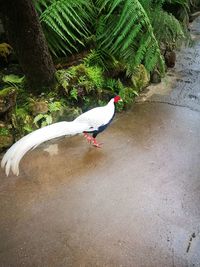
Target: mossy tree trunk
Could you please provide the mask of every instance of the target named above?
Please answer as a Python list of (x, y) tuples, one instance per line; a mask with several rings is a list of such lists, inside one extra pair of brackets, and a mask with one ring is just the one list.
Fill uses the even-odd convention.
[(52, 59), (47, 46), (46, 40), (43, 33), (39, 20), (38, 15), (31, 0), (0, 0), (0, 11), (2, 15), (4, 25), (7, 32), (10, 43), (12, 45), (17, 56), (20, 64), (27, 78), (30, 89), (35, 92), (40, 93), (43, 88), (49, 86), (53, 83), (55, 70)]

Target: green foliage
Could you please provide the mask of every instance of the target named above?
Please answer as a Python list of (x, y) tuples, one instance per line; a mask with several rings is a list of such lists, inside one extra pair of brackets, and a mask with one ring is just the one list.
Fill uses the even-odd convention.
[[(128, 76), (132, 74), (139, 64), (143, 64), (149, 72), (157, 67), (162, 74), (165, 70), (164, 63), (159, 46), (162, 42), (167, 43), (170, 47), (174, 47), (178, 41), (184, 37), (183, 29), (179, 21), (172, 15), (177, 15), (181, 20), (181, 16), (176, 14), (170, 14), (163, 9), (168, 5), (178, 6), (180, 11), (187, 17), (189, 4), (187, 0), (91, 0), (87, 1), (83, 0), (37, 0), (35, 3), (51, 51), (56, 55), (67, 54), (76, 51), (80, 51), (82, 46), (86, 46), (91, 45), (92, 49), (90, 54), (86, 57), (84, 61), (87, 66), (99, 66), (104, 70), (108, 70), (115, 65), (116, 60), (122, 62), (126, 67)], [(68, 87), (68, 79), (64, 79), (63, 85), (64, 89)]]
[[(179, 6), (179, 7), (183, 7), (188, 8), (189, 6), (189, 1), (187, 0), (153, 0), (149, 1), (151, 4), (152, 6), (152, 4), (157, 7), (160, 6), (160, 7), (164, 5), (162, 4), (171, 4), (175, 5), (175, 4)], [(140, 0), (144, 2), (145, 1), (147, 0)]]
[[(184, 37), (185, 39), (185, 33), (186, 31), (183, 24), (174, 16), (176, 14), (169, 13), (164, 10), (165, 5), (167, 7), (171, 5), (177, 5), (173, 8), (178, 11), (177, 12), (181, 10), (185, 10), (186, 14), (184, 16), (187, 20), (186, 16), (187, 18), (188, 5), (187, 0), (160, 0), (154, 1), (140, 0), (141, 3), (148, 15), (152, 25), (155, 36), (158, 41), (159, 44), (164, 44), (171, 49), (178, 46), (181, 40), (182, 41)], [(178, 10), (176, 6), (179, 6)]]
[(33, 122), (37, 128), (46, 126), (52, 124), (54, 122), (56, 122), (56, 116), (54, 115), (58, 114), (56, 113), (62, 111), (63, 107), (63, 103), (62, 105), (61, 101), (51, 101), (51, 99), (50, 98), (48, 105), (48, 110), (44, 113), (40, 113), (35, 116), (33, 120)]
[(66, 70), (60, 70), (56, 72), (56, 77), (58, 81), (58, 82), (65, 90), (65, 92), (68, 97), (69, 102), (76, 103), (83, 103), (84, 97), (90, 94), (92, 95), (98, 93), (100, 93), (104, 82), (103, 73), (102, 69), (96, 66), (90, 67), (83, 65), (85, 64), (81, 64), (77, 66), (74, 66)]
[(52, 124), (53, 120), (51, 115), (49, 114), (38, 114), (34, 119), (33, 121), (35, 125), (39, 128), (40, 126), (38, 124), (39, 121), (41, 123), (41, 127), (42, 127)]
[(8, 98), (10, 94), (11, 93), (15, 91), (15, 88), (13, 87), (7, 87), (1, 90), (0, 91), (0, 98), (3, 98), (7, 96)]
[(135, 98), (135, 96), (138, 96), (138, 92), (133, 89), (134, 88), (128, 87), (124, 87), (122, 86), (119, 92), (120, 97), (123, 99), (123, 102), (119, 102), (119, 106), (118, 104), (117, 109), (118, 111), (122, 111), (125, 107), (126, 108), (132, 104)]
[[(86, 66), (83, 64), (74, 66), (66, 70), (59, 70), (56, 74), (59, 84), (57, 90), (48, 94), (42, 94), (38, 97), (31, 95), (25, 94), (24, 90), (19, 90), (17, 104), (15, 110), (12, 114), (12, 124), (15, 134), (15, 140), (39, 128), (61, 120), (72, 120), (85, 111), (94, 107), (105, 105), (114, 95), (118, 94), (123, 98), (123, 102), (117, 105), (117, 110), (120, 111), (129, 106), (134, 100), (138, 93), (130, 78), (124, 79), (126, 77), (116, 78), (110, 78), (106, 76), (101, 68), (97, 66)], [(138, 75), (140, 80), (145, 77)]]
[(62, 104), (60, 101), (53, 101), (55, 102), (50, 102), (48, 105), (50, 113), (58, 111), (60, 111), (63, 105)]
[[(38, 0), (36, 5), (51, 51), (55, 54), (70, 52), (79, 50), (81, 45), (86, 45), (88, 39), (94, 39), (93, 45), (95, 48), (87, 59), (88, 65), (100, 65), (103, 69), (107, 69), (114, 63), (116, 59), (121, 61), (128, 66), (130, 70), (143, 62), (147, 70), (151, 71), (156, 65), (160, 66), (161, 70), (164, 70), (162, 57), (148, 16), (141, 4), (139, 0), (97, 0), (93, 1), (77, 0), (78, 1), (70, 0)], [(96, 38), (90, 38), (91, 35)]]
[(77, 102), (78, 98), (78, 90), (76, 88), (72, 88), (71, 92), (70, 90), (70, 96), (73, 98), (71, 99), (75, 99)]
[(22, 87), (24, 84), (25, 76), (20, 77), (16, 75), (12, 74), (8, 75), (3, 76), (2, 81), (7, 84), (16, 88), (16, 89), (18, 88), (22, 88)]
[(87, 67), (87, 73), (88, 77), (94, 85), (94, 86), (98, 88), (98, 87), (102, 87), (102, 86), (104, 82), (103, 74), (102, 69), (96, 66), (92, 66), (94, 67)]
[(145, 88), (147, 86), (148, 86), (150, 80), (150, 76), (149, 74), (143, 65), (142, 64), (140, 65), (135, 69), (134, 73), (131, 77), (132, 84), (134, 89), (138, 92)]
[(157, 8), (151, 13), (151, 17), (152, 25), (154, 29), (155, 35), (159, 43), (163, 43), (167, 45), (169, 47), (173, 48), (177, 46), (180, 40), (181, 40), (185, 37), (182, 26), (179, 22), (173, 15), (166, 12), (159, 8)]
[[(63, 88), (67, 97), (66, 101), (67, 105), (80, 106), (84, 111), (89, 109), (98, 105), (103, 105), (107, 103), (110, 98), (117, 94), (122, 95), (124, 102), (118, 105), (118, 110), (121, 110), (129, 104), (133, 102), (136, 95), (138, 95), (137, 90), (140, 90), (141, 83), (144, 84), (145, 77), (142, 73), (145, 71), (142, 69), (140, 76), (137, 81), (137, 88), (132, 82), (130, 78), (126, 83), (130, 85), (124, 85), (120, 79), (110, 78), (105, 76), (101, 68), (96, 66), (91, 67), (80, 64), (80, 65), (72, 67), (66, 70), (61, 70), (57, 71), (57, 78), (61, 86), (60, 90), (63, 91)], [(65, 76), (67, 79), (67, 83), (64, 79)], [(62, 88), (63, 83), (64, 87)]]
[(112, 84), (113, 84), (113, 88), (112, 91), (116, 94), (120, 95), (120, 96), (123, 100), (123, 102), (119, 102), (117, 106), (116, 107), (117, 111), (121, 111), (125, 108), (129, 106), (134, 100), (136, 95), (137, 97), (138, 95), (138, 94), (136, 90), (135, 91), (133, 87), (128, 87), (124, 85), (123, 84), (120, 80), (115, 80), (109, 79), (107, 83), (108, 86)]
[(32, 132), (34, 130), (33, 121), (31, 116), (28, 111), (27, 106), (23, 107), (16, 108), (15, 113), (12, 114), (12, 124), (16, 132), (16, 136), (20, 138), (21, 137), (28, 133)]
[(92, 50), (91, 50), (87, 57), (85, 58), (84, 59), (84, 64), (87, 66), (97, 66), (104, 70), (109, 70), (109, 69), (114, 67), (116, 61), (113, 55), (109, 54), (109, 52), (99, 48), (97, 48)]
[(0, 126), (0, 136), (5, 136), (10, 134), (10, 133), (9, 129), (4, 127), (5, 128), (1, 128)]
[(109, 90), (114, 93), (117, 93), (118, 92), (120, 87), (119, 84), (119, 80), (113, 79), (114, 78), (109, 78), (107, 79), (106, 79), (105, 83), (105, 87)]
[(160, 1), (160, 7), (162, 7), (162, 9), (170, 14), (172, 14), (179, 22), (183, 28), (183, 30), (185, 34), (187, 37), (188, 31), (189, 18), (190, 8), (191, 1), (189, 0), (158, 0), (159, 3)]
[(45, 0), (35, 1), (35, 6), (40, 16), (40, 20), (42, 24), (50, 49), (55, 56), (61, 53), (65, 55), (67, 52), (71, 53), (75, 51), (78, 51), (77, 46), (84, 46), (84, 41), (89, 35), (89, 30), (88, 26), (92, 19), (93, 10), (91, 5), (91, 1), (79, 0), (51, 0), (53, 1)]
[[(17, 137), (21, 137), (28, 133), (29, 133), (38, 128), (43, 127), (57, 121), (56, 116), (57, 112), (58, 112), (63, 109), (63, 104), (59, 101), (54, 101), (50, 99), (49, 100), (47, 95), (43, 96), (48, 104), (48, 108), (46, 109), (43, 108), (43, 112), (36, 115), (34, 115), (33, 110), (33, 105), (34, 103), (39, 105), (46, 102), (41, 98), (39, 99), (27, 98), (23, 105), (21, 103), (20, 107), (16, 107), (15, 111), (12, 115), (12, 124), (15, 130), (16, 134)], [(42, 112), (42, 108), (40, 106), (37, 111), (41, 108), (41, 112)]]
[(163, 70), (163, 62), (159, 47), (156, 39), (148, 16), (144, 9), (138, 0), (115, 0), (111, 1), (103, 0), (97, 0), (97, 5), (102, 12), (100, 14), (103, 16), (100, 18), (101, 22), (97, 31), (97, 47), (104, 51), (106, 51), (117, 59), (125, 63), (130, 70), (138, 66), (142, 62), (144, 62), (146, 69), (150, 71), (157, 65)]
[(0, 128), (0, 152), (2, 152), (5, 148), (10, 147), (13, 143), (13, 139), (12, 132), (10, 128), (10, 125), (1, 125)]
[(73, 73), (69, 72), (71, 71), (62, 70), (58, 70), (55, 75), (56, 78), (59, 84), (64, 88), (67, 93), (68, 93), (68, 89), (70, 80), (72, 77)]

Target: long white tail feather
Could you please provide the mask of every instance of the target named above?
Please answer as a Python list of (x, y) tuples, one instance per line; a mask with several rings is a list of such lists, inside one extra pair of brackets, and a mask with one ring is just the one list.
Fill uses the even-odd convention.
[(18, 175), (19, 173), (19, 165), (20, 161), (25, 154), (30, 150), (35, 148), (42, 143), (51, 139), (67, 135), (74, 135), (88, 130), (88, 125), (84, 123), (81, 123), (73, 121), (71, 122), (60, 122), (44, 127), (33, 132), (25, 136), (14, 144), (6, 153), (3, 158), (1, 163), (1, 167), (4, 168), (5, 166), (5, 171), (7, 176), (9, 175), (10, 169), (12, 170), (13, 174)]

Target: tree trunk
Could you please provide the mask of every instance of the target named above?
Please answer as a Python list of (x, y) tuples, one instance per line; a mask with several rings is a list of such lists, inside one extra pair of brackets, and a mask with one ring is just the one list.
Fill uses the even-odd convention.
[(30, 89), (35, 92), (40, 93), (43, 88), (49, 86), (53, 83), (55, 70), (51, 56), (49, 52), (39, 19), (38, 15), (31, 0), (0, 0), (0, 9), (2, 13), (3, 21), (5, 28), (8, 33), (8, 37), (11, 45), (16, 53), (20, 64), (27, 78)]

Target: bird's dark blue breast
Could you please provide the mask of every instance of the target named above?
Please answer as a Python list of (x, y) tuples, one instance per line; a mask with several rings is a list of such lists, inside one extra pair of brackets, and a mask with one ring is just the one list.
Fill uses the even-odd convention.
[(97, 135), (105, 130), (111, 122), (113, 120), (115, 113), (114, 113), (112, 117), (107, 124), (103, 125), (101, 125), (98, 129), (98, 130), (91, 131), (93, 130), (86, 132), (89, 133), (93, 133), (92, 137), (93, 135), (93, 138), (96, 138)]

